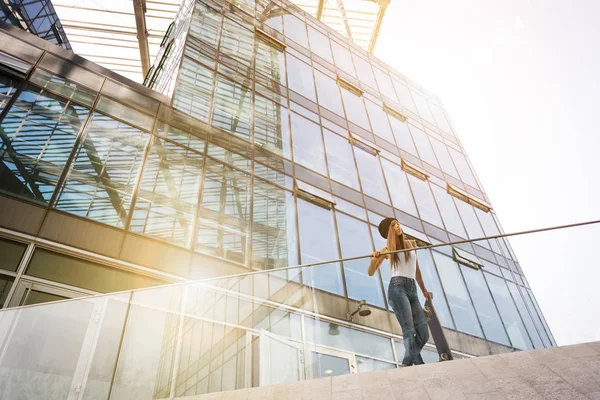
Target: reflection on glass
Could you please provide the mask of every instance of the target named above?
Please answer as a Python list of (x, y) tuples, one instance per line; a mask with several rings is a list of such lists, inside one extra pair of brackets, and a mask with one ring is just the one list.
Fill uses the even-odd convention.
[[(339, 258), (337, 248), (337, 240), (335, 232), (332, 212), (304, 200), (298, 198), (298, 219), (300, 239), (301, 263), (305, 264), (315, 262), (321, 262)], [(307, 268), (303, 268), (303, 279), (306, 285), (341, 295), (343, 294), (343, 286), (339, 263), (336, 263)]]
[(308, 40), (306, 28), (306, 24), (295, 16), (290, 14), (283, 14), (284, 26), (284, 31), (285, 35), (296, 42), (301, 45), (305, 48), (308, 48)]
[[(275, 82), (277, 82), (286, 85), (286, 78), (285, 59), (284, 52), (270, 44), (262, 40), (256, 40), (256, 45), (255, 68), (256, 73), (261, 74)], [(258, 76), (257, 79), (261, 79)]]
[(466, 238), (467, 236), (454, 202), (451, 196), (446, 191), (435, 185), (430, 185), (446, 227), (448, 231), (462, 238)]
[[(444, 292), (442, 288), (430, 250), (427, 249), (418, 251), (418, 263), (426, 289), (433, 293), (433, 304), (434, 306), (441, 324), (445, 327), (452, 329), (454, 329), (454, 325), (444, 296)], [(419, 294), (419, 299), (424, 306), (425, 298)]]
[(95, 113), (85, 136), (76, 152), (72, 165), (71, 170), (61, 191), (56, 206), (60, 210), (91, 219), (114, 226), (122, 227), (127, 219), (132, 192), (141, 166), (144, 150), (150, 135), (138, 129), (101, 114)]
[(366, 106), (373, 130), (375, 134), (391, 143), (394, 143), (394, 137), (391, 130), (388, 120), (387, 115), (380, 106), (373, 103), (369, 101), (365, 101)]
[[(20, 94), (0, 125), (0, 190), (45, 203), (50, 200), (58, 180), (66, 164), (77, 137), (89, 112), (87, 108), (29, 84)], [(65, 85), (74, 85), (64, 80)]]
[(225, 18), (221, 32), (221, 39), (220, 52), (229, 56), (237, 62), (240, 62), (248, 66), (251, 66), (254, 43), (254, 32), (250, 30), (251, 26), (246, 29), (228, 18)]
[(431, 165), (439, 168), (436, 158), (428, 138), (427, 134), (421, 129), (410, 124), (410, 130), (414, 139), (417, 148), (421, 159)]
[[(368, 267), (368, 259), (361, 259), (350, 261), (343, 261), (344, 273), (349, 298), (357, 300), (367, 300), (368, 303), (384, 308), (385, 306), (378, 275), (378, 274), (370, 278), (367, 273)], [(348, 216), (338, 213), (337, 216), (337, 222), (342, 258), (349, 258), (369, 254), (371, 251), (371, 246), (367, 224)]]
[(218, 75), (214, 95), (214, 109), (213, 113), (212, 124), (233, 134), (249, 139), (251, 134), (251, 94), (250, 89), (219, 76)]
[(388, 74), (380, 69), (374, 66), (373, 69), (375, 73), (375, 77), (379, 88), (382, 94), (392, 100), (397, 102), (398, 100), (394, 90), (392, 80)]
[(450, 156), (447, 146), (445, 144), (434, 138), (430, 138), (431, 143), (441, 167), (442, 171), (443, 171), (453, 176), (458, 178), (458, 174)]
[(198, 63), (187, 57), (183, 57), (179, 78), (179, 82), (173, 96), (173, 107), (174, 107), (190, 115), (203, 121), (208, 121), (211, 99), (213, 96), (213, 84), (214, 72)]
[(413, 155), (418, 157), (415, 145), (412, 139), (407, 123), (396, 118), (392, 116), (389, 116), (389, 120), (396, 140), (397, 145), (400, 149), (405, 151)]
[(373, 72), (370, 63), (353, 53), (352, 54), (352, 58), (358, 74), (359, 81), (377, 90), (377, 86)]
[(313, 351), (312, 354), (312, 379), (350, 374), (350, 369), (349, 360), (346, 358), (338, 357)]
[(464, 155), (461, 153), (450, 147), (448, 149), (462, 179), (466, 183), (471, 186), (475, 188), (479, 187), (471, 170)]
[(357, 76), (355, 72), (350, 51), (347, 48), (343, 47), (334, 40), (332, 40), (331, 43), (334, 58), (336, 66), (347, 73), (355, 77)]
[(308, 34), (310, 43), (310, 47), (312, 51), (320, 57), (333, 64), (333, 57), (331, 49), (329, 45), (329, 40), (327, 36), (308, 25)]
[(461, 265), (461, 269), (474, 304), (486, 337), (489, 340), (509, 346), (510, 342), (502, 324), (500, 317), (497, 311), (486, 283), (481, 270), (478, 271)]
[(479, 323), (474, 309), (460, 273), (458, 264), (448, 257), (434, 251), (434, 258), (437, 265), (439, 274), (446, 293), (446, 296), (455, 321), (457, 330), (476, 336), (483, 337)]
[(521, 319), (506, 285), (506, 281), (502, 279), (486, 273), (485, 276), (505, 326), (513, 347), (523, 350), (531, 350), (533, 348), (525, 327)]
[(254, 107), (255, 111), (254, 118), (254, 141), (262, 144), (268, 150), (290, 159), (290, 147), (289, 126), (288, 117), (289, 113), (287, 107), (258, 94), (255, 94), (255, 102)]
[[(468, 204), (461, 200), (457, 199), (453, 199), (456, 205), (461, 216), (465, 226), (468, 234), (471, 239), (484, 237), (485, 236), (483, 231), (475, 214), (474, 207)], [(488, 248), (486, 241), (480, 241), (476, 244), (483, 245)]]
[(288, 82), (289, 88), (296, 92), (313, 101), (316, 102), (313, 74), (313, 69), (307, 64), (292, 56), (288, 52), (287, 59), (287, 64)]
[(428, 183), (427, 181), (423, 181), (409, 174), (406, 174), (414, 195), (418, 210), (422, 219), (437, 226), (442, 227), (442, 222)]
[(378, 155), (373, 155), (355, 146), (354, 147), (354, 151), (363, 190), (364, 193), (385, 203), (388, 204), (390, 203), (379, 159)]
[(7, 76), (2, 75), (0, 78), (0, 114), (6, 106), (6, 105), (21, 83), (21, 81)]
[(356, 168), (352, 151), (352, 146), (347, 139), (335, 134), (324, 128), (324, 135), (327, 157), (327, 162), (331, 179), (335, 180), (341, 183), (351, 187), (356, 190), (360, 190)]
[(370, 130), (369, 122), (364, 104), (361, 97), (354, 94), (343, 88), (341, 88), (342, 97), (344, 102), (346, 113), (348, 120), (360, 126), (365, 129)]
[(321, 129), (319, 125), (295, 113), (291, 113), (292, 132), (292, 136), (294, 156), (294, 160), (298, 163), (308, 168), (316, 171), (326, 176), (326, 168), (323, 144), (321, 133)]
[(416, 207), (408, 183), (406, 173), (401, 168), (401, 167), (385, 159), (381, 158), (383, 169), (385, 173), (387, 184), (394, 207), (412, 215), (417, 215)]
[(539, 333), (536, 329), (530, 314), (526, 307), (522, 297), (518, 289), (516, 284), (512, 282), (507, 282), (507, 284), (514, 300), (521, 317), (524, 322), (529, 335), (533, 342), (534, 348), (538, 349), (544, 347), (541, 340)]
[(392, 369), (397, 368), (394, 364), (381, 361), (359, 356), (356, 356), (357, 370), (358, 373), (368, 372), (372, 371)]
[(343, 107), (338, 85), (335, 81), (324, 74), (315, 70), (315, 77), (319, 99), (319, 104), (324, 107), (325, 107), (341, 116), (344, 116)]
[(254, 267), (262, 269), (271, 269), (285, 267), (289, 265), (297, 265), (297, 252), (294, 199), (292, 193), (269, 184), (258, 179), (254, 179), (252, 246), (252, 262)]
[(250, 177), (246, 173), (212, 160), (207, 160), (201, 201), (200, 222), (197, 240), (196, 249), (202, 252), (222, 257), (236, 262), (245, 263), (247, 255), (247, 237), (250, 218)]

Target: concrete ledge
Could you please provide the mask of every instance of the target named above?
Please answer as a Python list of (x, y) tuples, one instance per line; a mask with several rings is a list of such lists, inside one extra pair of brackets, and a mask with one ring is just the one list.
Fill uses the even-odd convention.
[(179, 400), (342, 400), (459, 399), (483, 399), (487, 400), (504, 399), (518, 400), (541, 399), (600, 399), (600, 341), (575, 345), (525, 352), (519, 352), (390, 370), (304, 381), (288, 384), (177, 398)]

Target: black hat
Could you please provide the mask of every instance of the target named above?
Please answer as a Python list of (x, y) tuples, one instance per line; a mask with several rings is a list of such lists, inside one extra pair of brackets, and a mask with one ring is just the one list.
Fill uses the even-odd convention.
[(391, 222), (395, 220), (395, 218), (389, 218), (389, 217), (382, 220), (379, 225), (378, 228), (380, 234), (383, 238), (387, 239), (389, 229)]

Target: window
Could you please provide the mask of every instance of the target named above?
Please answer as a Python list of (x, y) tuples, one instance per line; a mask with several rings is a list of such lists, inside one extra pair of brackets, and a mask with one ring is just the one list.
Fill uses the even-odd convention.
[(0, 113), (2, 112), (11, 98), (17, 90), (21, 83), (21, 81), (17, 79), (12, 78), (3, 74), (0, 77)]
[(201, 206), (199, 228), (196, 246), (198, 251), (241, 263), (245, 263), (247, 255), (247, 238), (250, 219), (250, 203), (251, 199), (250, 186), (250, 177), (245, 173), (233, 168), (209, 159), (206, 163), (203, 191), (201, 197)]
[(366, 106), (373, 130), (373, 133), (382, 138), (393, 144), (394, 144), (394, 137), (391, 130), (386, 114), (380, 106), (373, 103), (369, 101), (365, 101)]
[(366, 195), (370, 196), (384, 203), (388, 204), (390, 203), (379, 159), (377, 155), (370, 154), (355, 145), (354, 150), (355, 155), (363, 191)]
[(447, 189), (448, 193), (464, 202), (472, 205), (472, 206), (484, 211), (487, 213), (492, 209), (485, 201), (481, 200), (462, 190), (450, 184), (447, 184)]
[(529, 350), (534, 349), (532, 345), (524, 325), (520, 317), (510, 294), (506, 285), (506, 281), (502, 279), (489, 274), (484, 274), (487, 281), (505, 326), (513, 347), (523, 350)]
[[(261, 74), (273, 81), (287, 86), (286, 81), (285, 53), (282, 47), (277, 42), (273, 42), (274, 39), (266, 35), (258, 35), (259, 31), (257, 30), (255, 69), (256, 73)], [(257, 81), (261, 78), (257, 77)]]
[(347, 139), (335, 134), (324, 128), (324, 136), (327, 155), (327, 162), (331, 179), (339, 182), (360, 191), (360, 187), (352, 150), (351, 145)]
[(321, 129), (319, 125), (293, 112), (291, 113), (292, 135), (294, 157), (294, 161), (308, 168), (316, 171), (326, 176), (326, 168), (323, 144), (321, 133)]
[(7, 298), (10, 291), (14, 282), (14, 278), (9, 276), (1, 275), (0, 273), (0, 309), (3, 308), (6, 303)]
[(381, 161), (386, 178), (387, 184), (394, 207), (407, 213), (413, 215), (418, 215), (413, 197), (407, 180), (406, 173), (402, 171), (401, 167), (389, 161), (382, 158)]
[(315, 77), (320, 105), (336, 113), (341, 116), (344, 116), (343, 106), (339, 88), (335, 81), (319, 71), (315, 70)]
[[(0, 124), (0, 189), (18, 196), (44, 203), (50, 200), (56, 185), (89, 112), (88, 108), (80, 105), (67, 98), (56, 95), (29, 83), (23, 90)], [(62, 91), (71, 93), (70, 97), (87, 101), (94, 97), (93, 93), (70, 82), (49, 75), (45, 78), (50, 81), (47, 85), (53, 88), (64, 86)]]
[(16, 272), (27, 247), (26, 244), (14, 241), (8, 239), (0, 238), (0, 253), (2, 256), (0, 259), (0, 269)]
[[(484, 233), (475, 214), (474, 210), (472, 206), (462, 201), (458, 200), (455, 203), (461, 216), (467, 231), (469, 238), (471, 239), (485, 237)], [(480, 242), (477, 244), (483, 245), (485, 242)]]
[(493, 301), (490, 292), (483, 276), (482, 271), (477, 271), (470, 268), (461, 267), (462, 272), (474, 304), (482, 326), (487, 339), (499, 343), (510, 346), (509, 340)]
[(467, 235), (463, 226), (462, 221), (452, 198), (446, 191), (435, 185), (431, 185), (432, 190), (447, 230), (453, 234), (462, 238), (467, 238)]
[(524, 323), (529, 335), (533, 342), (534, 348), (538, 349), (544, 347), (539, 334), (535, 327), (533, 320), (525, 304), (518, 288), (516, 284), (512, 282), (507, 282), (507, 284)]
[(292, 193), (269, 184), (258, 179), (254, 179), (252, 238), (252, 264), (255, 268), (266, 269), (280, 268), (298, 264), (295, 213), (294, 199)]
[(477, 183), (465, 156), (461, 153), (450, 147), (448, 149), (459, 173), (461, 177), (462, 181), (475, 188), (479, 187)]
[(369, 62), (356, 55), (356, 54), (352, 53), (352, 58), (358, 74), (358, 78), (360, 82), (372, 87), (377, 90), (377, 86), (374, 75)]
[(162, 239), (168, 242), (188, 247), (192, 236), (202, 172), (203, 157), (194, 151), (186, 148), (175, 143), (154, 137), (149, 152), (145, 165), (137, 198), (129, 230)]
[(315, 86), (313, 76), (313, 69), (307, 64), (292, 56), (288, 52), (287, 56), (288, 74), (288, 82), (289, 88), (316, 103)]
[(336, 66), (347, 73), (356, 78), (356, 73), (355, 73), (351, 55), (350, 51), (346, 48), (337, 43), (336, 41), (332, 40), (331, 43), (334, 58)]
[(289, 121), (289, 113), (287, 107), (258, 94), (255, 94), (254, 112), (254, 139), (255, 143), (260, 143), (265, 149), (291, 159), (290, 144)]
[[(128, 216), (131, 198), (141, 165), (145, 147), (151, 135), (138, 129), (99, 113), (94, 113), (86, 134), (77, 150), (64, 186), (61, 191), (55, 207), (60, 210), (91, 219), (113, 226), (123, 227)], [(128, 107), (121, 106), (125, 111)]]
[(251, 90), (245, 87), (220, 76), (218, 76), (215, 88), (214, 97), (214, 109), (213, 113), (212, 124), (228, 132), (249, 140), (251, 133)]
[(301, 45), (305, 48), (308, 48), (308, 40), (306, 28), (306, 24), (302, 21), (296, 17), (290, 14), (283, 14), (284, 25), (284, 29), (285, 35), (296, 42)]
[(407, 175), (421, 218), (426, 221), (434, 225), (441, 227), (443, 225), (432, 194), (428, 182), (419, 179), (411, 175)]
[(449, 153), (446, 145), (438, 140), (430, 138), (432, 146), (443, 171), (457, 178), (459, 176), (453, 163)]
[[(368, 259), (358, 259), (360, 260), (346, 261), (343, 262), (347, 289), (349, 297), (356, 300), (367, 300), (368, 303), (384, 308), (385, 305), (379, 279), (377, 273), (374, 277), (369, 277), (367, 271)], [(372, 246), (369, 237), (369, 232), (367, 224), (353, 218), (337, 212), (337, 223), (339, 234), (342, 258), (347, 258), (369, 254)]]
[[(432, 256), (430, 249), (425, 249), (417, 251), (419, 265), (424, 283), (427, 289), (434, 294), (433, 303), (441, 324), (445, 327), (452, 329), (454, 329), (454, 325), (444, 294)], [(424, 297), (419, 293), (419, 299), (424, 306), (425, 301)], [(443, 285), (447, 285), (445, 281)]]
[(360, 126), (370, 131), (370, 127), (369, 122), (364, 104), (362, 98), (351, 92), (342, 87), (341, 91), (348, 120), (355, 124)]
[(398, 101), (397, 97), (395, 93), (392, 81), (388, 74), (376, 67), (372, 67), (375, 73), (375, 77), (378, 84), (380, 90), (383, 95), (394, 101)]
[(220, 49), (221, 53), (228, 55), (235, 60), (249, 66), (251, 65), (254, 42), (254, 33), (235, 22), (225, 17), (221, 33), (221, 40)]
[(400, 83), (397, 79), (392, 79), (393, 85), (396, 93), (401, 105), (412, 112), (418, 115), (418, 112), (415, 105), (410, 92), (407, 86), (403, 83)]
[(460, 264), (461, 264), (472, 269), (477, 270), (482, 269), (483, 265), (482, 261), (475, 255), (465, 251), (457, 247), (452, 247), (452, 254), (453, 260)]
[[(108, 293), (160, 285), (167, 283), (158, 279), (137, 274), (112, 267), (54, 252), (41, 248), (37, 248), (26, 270), (27, 275), (102, 293)], [(171, 273), (181, 273), (175, 269)]]
[(308, 34), (310, 43), (310, 47), (312, 51), (320, 57), (333, 64), (333, 57), (331, 49), (329, 45), (329, 38), (323, 34), (312, 27), (308, 25)]
[(435, 121), (430, 111), (426, 100), (421, 93), (411, 88), (412, 96), (413, 98), (418, 110), (421, 117), (426, 120), (430, 122), (435, 124)]
[(179, 76), (179, 82), (173, 96), (173, 106), (178, 109), (194, 117), (203, 121), (208, 121), (210, 105), (213, 94), (213, 84), (214, 72), (187, 57), (183, 57), (182, 64)]
[(198, 38), (212, 46), (217, 47), (218, 36), (223, 16), (209, 7), (200, 2), (196, 2), (194, 13), (191, 23), (189, 34)]
[[(337, 242), (333, 219), (332, 211), (311, 203), (299, 198), (297, 202), (298, 210), (298, 219), (300, 239), (301, 258), (300, 262), (304, 264), (338, 259)], [(302, 269), (303, 280), (306, 285), (340, 295), (344, 294), (340, 267), (339, 262), (312, 267), (307, 267)]]
[(410, 125), (410, 130), (414, 139), (417, 148), (421, 159), (422, 160), (439, 169), (436, 158), (430, 143), (427, 135), (422, 129), (418, 128), (413, 125)]
[(479, 337), (484, 337), (470, 298), (460, 273), (459, 266), (450, 258), (434, 251), (434, 257), (440, 277), (444, 287), (446, 295), (456, 326), (457, 330)]

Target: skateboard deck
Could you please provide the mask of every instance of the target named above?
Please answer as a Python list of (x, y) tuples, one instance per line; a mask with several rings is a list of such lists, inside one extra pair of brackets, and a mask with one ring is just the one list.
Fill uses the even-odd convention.
[(443, 329), (440, 323), (436, 312), (430, 299), (426, 299), (424, 307), (424, 311), (426, 318), (428, 322), (428, 325), (441, 361), (453, 360), (453, 356), (443, 331)]

